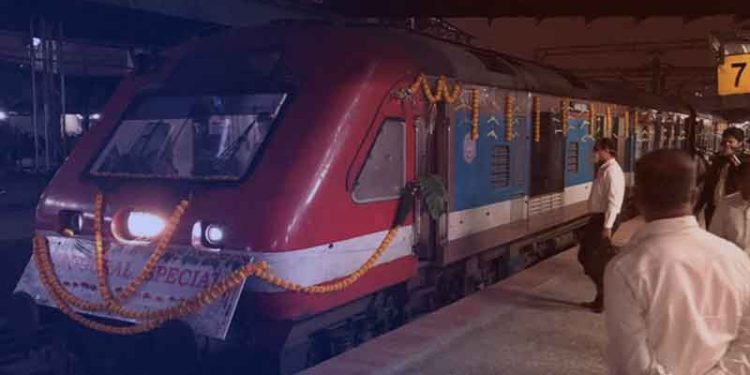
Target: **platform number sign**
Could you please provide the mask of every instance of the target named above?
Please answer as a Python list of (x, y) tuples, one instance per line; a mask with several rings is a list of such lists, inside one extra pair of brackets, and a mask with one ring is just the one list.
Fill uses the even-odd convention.
[(750, 54), (743, 54), (741, 55), (735, 55), (725, 56), (724, 61), (718, 68), (718, 95), (724, 95), (743, 94), (750, 93), (750, 69), (747, 68), (750, 64)]

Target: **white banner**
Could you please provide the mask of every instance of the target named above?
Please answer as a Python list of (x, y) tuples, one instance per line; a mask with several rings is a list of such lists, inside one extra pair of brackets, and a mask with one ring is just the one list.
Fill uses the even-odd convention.
[[(249, 261), (250, 256), (236, 252), (211, 253), (189, 249), (170, 249), (158, 264), (152, 276), (124, 306), (133, 310), (157, 310), (173, 306), (182, 300), (191, 298)], [(93, 240), (58, 237), (48, 237), (50, 254), (57, 274), (63, 286), (75, 296), (97, 304), (102, 301), (98, 288)], [(224, 339), (228, 331), (242, 290), (241, 285), (198, 312), (183, 319), (197, 334)], [(112, 243), (107, 252), (110, 288), (116, 294), (140, 273), (155, 246), (137, 246)], [(38, 304), (56, 307), (39, 279), (35, 264), (32, 259), (27, 266), (15, 290), (30, 294)], [(118, 320), (135, 322), (106, 312), (85, 313)]]

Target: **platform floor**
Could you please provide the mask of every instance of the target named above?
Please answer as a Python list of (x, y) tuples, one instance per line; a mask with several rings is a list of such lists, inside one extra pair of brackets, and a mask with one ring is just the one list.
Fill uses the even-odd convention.
[[(606, 338), (602, 315), (579, 307), (578, 303), (590, 300), (594, 294), (593, 284), (584, 276), (576, 259), (577, 249), (573, 247), (510, 278), (417, 320), (403, 327), (301, 373), (307, 375), (361, 374), (436, 375), (497, 375), (501, 374), (528, 375), (546, 374), (565, 375), (605, 374), (604, 353)], [(644, 223), (639, 218), (622, 224), (614, 240), (615, 244), (624, 244), (637, 227)]]

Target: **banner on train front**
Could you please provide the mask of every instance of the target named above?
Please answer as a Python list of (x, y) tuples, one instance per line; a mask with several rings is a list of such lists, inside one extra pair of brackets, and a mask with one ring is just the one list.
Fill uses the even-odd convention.
[[(152, 276), (143, 284), (138, 293), (125, 303), (125, 307), (135, 311), (164, 309), (175, 305), (198, 294), (214, 283), (226, 277), (241, 266), (251, 260), (247, 254), (227, 251), (211, 253), (185, 248), (174, 248), (167, 252), (158, 263)], [(95, 250), (93, 241), (89, 239), (48, 236), (50, 256), (56, 273), (62, 285), (74, 296), (95, 303), (101, 303), (95, 260)], [(107, 250), (109, 282), (114, 292), (118, 292), (131, 282), (144, 267), (153, 251), (154, 244), (146, 245), (128, 245), (112, 242)], [(196, 334), (222, 339), (226, 338), (242, 289), (241, 285), (194, 314), (183, 318)], [(15, 291), (27, 293), (39, 304), (56, 307), (38, 276), (35, 261), (30, 261), (18, 283)], [(124, 318), (108, 312), (77, 311), (96, 316), (135, 323), (136, 320)]]

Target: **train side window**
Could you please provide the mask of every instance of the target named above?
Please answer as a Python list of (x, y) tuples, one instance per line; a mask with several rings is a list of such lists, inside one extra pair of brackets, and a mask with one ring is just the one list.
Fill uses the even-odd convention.
[(506, 145), (495, 145), (492, 150), (490, 183), (493, 188), (498, 189), (510, 187), (511, 168), (510, 147)]
[(363, 203), (394, 199), (399, 198), (401, 189), (405, 183), (405, 122), (401, 119), (386, 119), (381, 126), (380, 131), (369, 153), (362, 169), (355, 183), (353, 194), (353, 199), (359, 203)]
[(569, 142), (568, 145), (566, 164), (566, 169), (568, 173), (575, 174), (579, 173), (579, 164), (580, 150), (580, 146), (579, 142)]

